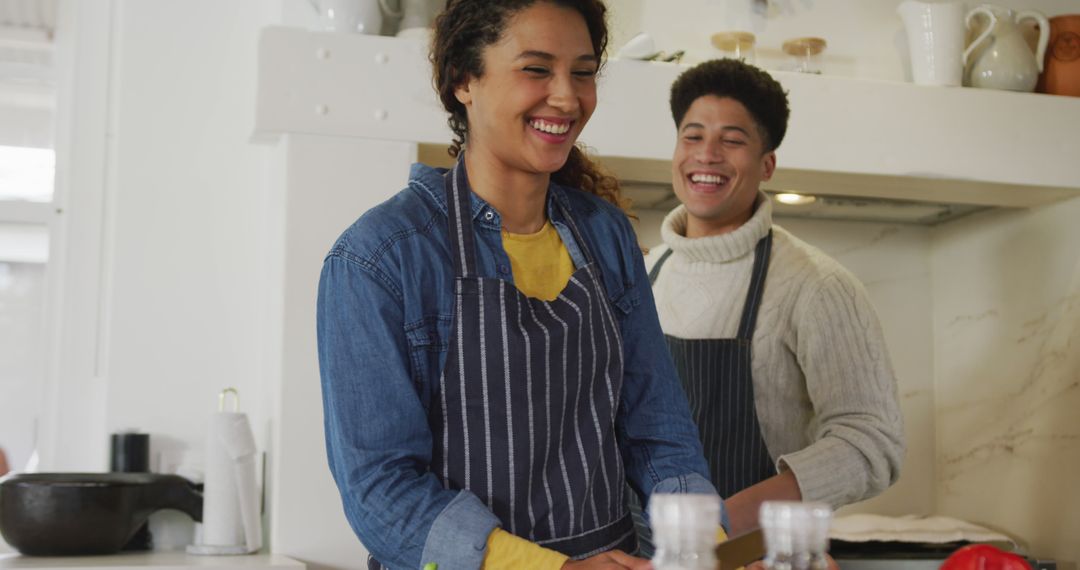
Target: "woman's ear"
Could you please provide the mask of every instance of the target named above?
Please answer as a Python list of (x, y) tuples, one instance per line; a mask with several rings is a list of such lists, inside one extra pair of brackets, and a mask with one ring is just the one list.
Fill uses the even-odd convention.
[(471, 80), (467, 78), (457, 85), (454, 91), (455, 97), (461, 104), (467, 107), (471, 104), (472, 99), (470, 90)]

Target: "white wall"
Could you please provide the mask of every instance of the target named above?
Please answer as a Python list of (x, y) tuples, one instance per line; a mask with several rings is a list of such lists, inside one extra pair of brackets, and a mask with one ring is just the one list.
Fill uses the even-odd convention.
[(183, 463), (198, 468), (208, 414), (217, 408), (217, 393), (227, 385), (239, 388), (241, 410), (250, 413), (260, 447), (267, 446), (270, 412), (266, 378), (280, 372), (268, 338), (270, 291), (281, 287), (268, 279), (276, 227), (266, 221), (270, 207), (268, 150), (249, 144), (253, 118), (256, 40), (260, 27), (278, 21), (279, 6), (261, 1), (84, 0), (62, 3), (57, 66), (61, 69), (58, 204), (64, 213), (54, 225), (56, 279), (50, 303), (53, 338), (42, 469), (96, 471), (107, 469), (108, 433), (132, 427), (151, 434), (152, 467), (169, 472)]
[[(210, 0), (191, 2), (130, 0), (117, 2), (114, 61), (116, 77), (115, 105), (114, 202), (111, 212), (111, 283), (108, 323), (108, 431), (134, 427), (151, 432), (155, 452), (179, 453), (200, 448), (208, 414), (216, 409), (218, 391), (231, 385), (239, 390), (242, 410), (249, 413), (260, 437), (268, 420), (263, 387), (270, 370), (271, 353), (263, 331), (267, 324), (269, 243), (276, 243), (266, 224), (269, 179), (267, 150), (249, 144), (255, 76), (253, 64), (259, 27), (275, 21), (277, 9), (259, 0), (221, 3)], [(162, 457), (172, 464), (180, 457)]]
[(416, 158), (416, 147), (412, 144), (326, 137), (291, 136), (282, 145), (283, 182), (286, 194), (286, 225), (282, 273), (284, 280), (284, 316), (280, 349), (283, 368), (274, 450), (277, 454), (273, 461), (274, 490), (271, 499), (274, 519), (270, 538), (274, 549), (319, 567), (356, 568), (366, 559), (366, 552), (354, 535), (343, 514), (340, 497), (328, 470), (323, 432), (321, 392), (315, 341), (315, 308), (318, 281), (324, 257), (337, 237), (365, 211), (406, 186), (409, 166)]

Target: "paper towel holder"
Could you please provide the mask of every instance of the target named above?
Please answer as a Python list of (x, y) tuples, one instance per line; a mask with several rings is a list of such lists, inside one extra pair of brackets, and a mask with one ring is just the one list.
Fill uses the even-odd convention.
[[(246, 415), (238, 411), (239, 396), (237, 389), (229, 387), (219, 393), (217, 412), (211, 414), (207, 436), (206, 453), (206, 479), (204, 485), (204, 509), (201, 542), (187, 547), (188, 554), (209, 555), (230, 555), (254, 553), (262, 547), (262, 533), (255, 465), (256, 447), (250, 424)], [(228, 394), (232, 394), (232, 411), (225, 411)]]

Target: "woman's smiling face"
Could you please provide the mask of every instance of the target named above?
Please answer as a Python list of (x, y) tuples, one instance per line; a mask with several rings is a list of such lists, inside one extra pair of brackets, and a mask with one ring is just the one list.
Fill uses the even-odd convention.
[(469, 152), (489, 155), (508, 168), (530, 173), (553, 173), (563, 166), (574, 144), (596, 106), (596, 73), (599, 65), (584, 18), (575, 10), (540, 0), (512, 16), (500, 40), (483, 51), (483, 74), (479, 77), (471, 77), (454, 91), (456, 98), (465, 106), (468, 118), (468, 146)]

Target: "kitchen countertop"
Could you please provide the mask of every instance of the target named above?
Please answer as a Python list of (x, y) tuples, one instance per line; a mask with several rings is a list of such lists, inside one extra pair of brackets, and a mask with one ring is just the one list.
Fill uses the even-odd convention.
[(0, 554), (0, 569), (21, 568), (40, 570), (68, 570), (82, 568), (90, 569), (107, 568), (151, 568), (157, 570), (179, 570), (212, 568), (223, 569), (237, 568), (246, 570), (265, 569), (278, 569), (303, 570), (307, 565), (284, 556), (275, 554), (265, 554), (230, 556), (197, 556), (178, 551), (158, 551), (156, 552), (130, 553), (100, 556), (48, 557), (33, 557), (16, 554)]

